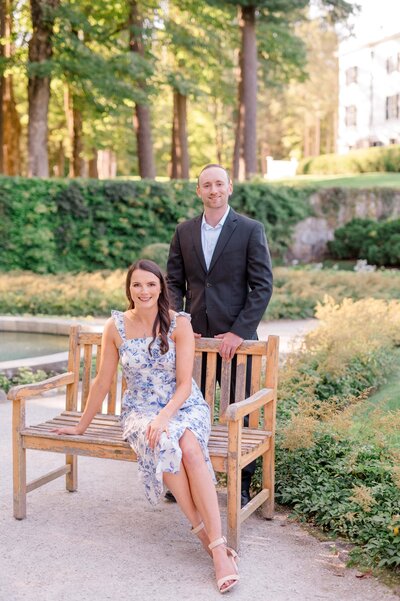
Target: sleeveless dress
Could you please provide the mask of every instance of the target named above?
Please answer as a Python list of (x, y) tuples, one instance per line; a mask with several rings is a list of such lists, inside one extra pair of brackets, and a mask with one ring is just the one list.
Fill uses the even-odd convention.
[(179, 472), (182, 454), (178, 441), (186, 429), (193, 432), (200, 444), (207, 465), (215, 483), (215, 477), (207, 447), (210, 431), (210, 409), (196, 383), (192, 379), (192, 392), (184, 403), (169, 421), (169, 437), (164, 431), (161, 435), (160, 440), (154, 451), (148, 446), (145, 436), (147, 426), (168, 402), (176, 390), (176, 358), (175, 345), (171, 335), (176, 326), (176, 318), (190, 318), (190, 315), (182, 312), (176, 314), (172, 319), (168, 334), (169, 350), (163, 355), (160, 350), (160, 339), (156, 338), (149, 353), (148, 347), (153, 337), (127, 339), (125, 331), (125, 320), (123, 312), (113, 310), (111, 313), (122, 342), (119, 348), (119, 355), (127, 387), (122, 399), (121, 418), (124, 439), (127, 440), (137, 455), (139, 476), (144, 485), (146, 497), (153, 506), (159, 501), (163, 492), (163, 472), (175, 473)]

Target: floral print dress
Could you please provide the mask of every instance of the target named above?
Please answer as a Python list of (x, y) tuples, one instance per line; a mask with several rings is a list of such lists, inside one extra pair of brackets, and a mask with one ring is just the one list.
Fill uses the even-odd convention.
[(214, 473), (207, 447), (210, 430), (210, 409), (193, 379), (191, 394), (169, 422), (169, 437), (164, 431), (161, 435), (160, 441), (153, 451), (146, 442), (146, 430), (149, 423), (169, 401), (176, 389), (176, 358), (175, 345), (170, 336), (176, 326), (176, 319), (182, 316), (190, 319), (190, 315), (180, 312), (173, 317), (168, 334), (169, 350), (163, 355), (160, 351), (160, 339), (156, 338), (149, 353), (148, 347), (153, 337), (126, 339), (124, 312), (112, 311), (112, 316), (122, 341), (119, 350), (120, 359), (127, 385), (122, 401), (121, 419), (123, 427), (123, 434), (137, 455), (140, 480), (144, 483), (146, 497), (153, 506), (159, 501), (163, 491), (163, 472), (179, 473), (182, 454), (179, 444), (179, 440), (186, 428), (193, 432), (200, 444), (208, 467), (215, 482)]

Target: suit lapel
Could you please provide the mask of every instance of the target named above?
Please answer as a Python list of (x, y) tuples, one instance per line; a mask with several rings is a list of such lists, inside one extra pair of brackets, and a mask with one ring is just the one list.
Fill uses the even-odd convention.
[(201, 233), (202, 215), (201, 215), (195, 219), (193, 230), (193, 241), (195, 250), (199, 260), (201, 266), (206, 273), (207, 269), (203, 252), (201, 238)]
[(211, 272), (215, 264), (218, 260), (224, 248), (237, 226), (237, 216), (234, 210), (231, 207), (226, 219), (220, 235), (211, 260), (210, 266), (208, 271)]

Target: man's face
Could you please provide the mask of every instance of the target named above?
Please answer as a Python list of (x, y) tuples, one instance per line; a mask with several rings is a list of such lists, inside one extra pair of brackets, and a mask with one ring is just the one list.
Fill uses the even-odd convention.
[(218, 167), (210, 167), (201, 173), (197, 188), (197, 194), (201, 199), (205, 209), (214, 209), (227, 208), (229, 197), (232, 192), (232, 185), (225, 170)]

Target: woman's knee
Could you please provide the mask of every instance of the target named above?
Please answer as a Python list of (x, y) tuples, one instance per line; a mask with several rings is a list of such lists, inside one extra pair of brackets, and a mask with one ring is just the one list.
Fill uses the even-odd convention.
[(204, 459), (202, 451), (200, 445), (198, 441), (192, 432), (186, 430), (182, 436), (180, 440), (180, 445), (182, 452), (182, 459), (184, 463), (187, 467), (194, 466), (203, 463)]

